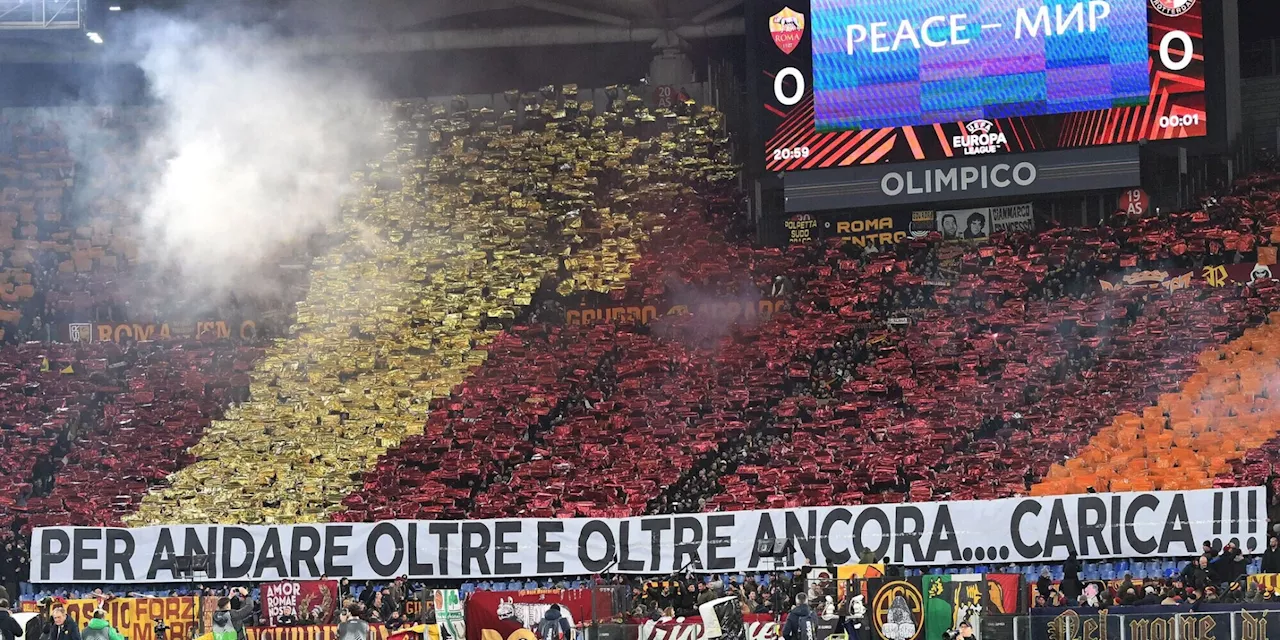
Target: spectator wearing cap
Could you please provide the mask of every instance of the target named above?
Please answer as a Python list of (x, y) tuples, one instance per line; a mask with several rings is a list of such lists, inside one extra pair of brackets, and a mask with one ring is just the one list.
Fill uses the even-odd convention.
[(1239, 548), (1234, 543), (1228, 543), (1223, 548), (1222, 552), (1212, 560), (1210, 567), (1210, 576), (1213, 584), (1217, 585), (1229, 582), (1247, 573), (1247, 564)]
[(1211, 541), (1205, 541), (1202, 545), (1202, 555), (1208, 557), (1210, 561), (1213, 561), (1217, 555), (1217, 551), (1215, 550), (1213, 545)]
[(384, 619), (390, 619), (390, 612), (396, 610), (402, 610), (406, 597), (408, 587), (407, 576), (401, 575), (396, 578), (384, 591), (384, 597), (390, 605), (390, 609)]

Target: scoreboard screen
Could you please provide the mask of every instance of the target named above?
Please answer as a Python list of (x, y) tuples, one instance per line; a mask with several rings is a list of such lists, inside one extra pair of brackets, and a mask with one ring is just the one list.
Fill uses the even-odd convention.
[(765, 169), (775, 172), (867, 164), (935, 160), (1205, 136), (1207, 132), (1202, 0), (754, 0), (748, 3), (748, 41), (755, 60)]

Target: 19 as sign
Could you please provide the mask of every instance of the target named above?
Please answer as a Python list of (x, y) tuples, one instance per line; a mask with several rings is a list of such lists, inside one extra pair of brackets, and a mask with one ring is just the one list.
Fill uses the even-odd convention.
[(1147, 193), (1142, 188), (1128, 189), (1120, 196), (1119, 209), (1127, 216), (1133, 218), (1145, 216), (1150, 207), (1150, 199)]

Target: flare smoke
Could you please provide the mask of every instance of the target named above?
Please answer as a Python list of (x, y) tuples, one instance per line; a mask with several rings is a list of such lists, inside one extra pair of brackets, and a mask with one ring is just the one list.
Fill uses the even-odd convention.
[(281, 39), (265, 29), (228, 26), (222, 23), (145, 14), (134, 24), (134, 60), (147, 79), (154, 113), (138, 139), (136, 165), (141, 176), (122, 198), (138, 216), (141, 259), (182, 278), (184, 293), (208, 296), (261, 289), (272, 284), (265, 275), (302, 241), (339, 215), (341, 198), (350, 189), (350, 172), (377, 157), (378, 114), (370, 89), (350, 71), (292, 55)]

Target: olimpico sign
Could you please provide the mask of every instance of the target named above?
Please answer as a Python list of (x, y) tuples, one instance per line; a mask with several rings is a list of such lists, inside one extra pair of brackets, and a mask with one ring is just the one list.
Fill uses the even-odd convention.
[(1038, 173), (1037, 167), (1032, 162), (1024, 161), (1016, 164), (1000, 163), (993, 166), (981, 165), (917, 171), (891, 172), (884, 175), (880, 182), (882, 192), (887, 196), (894, 197), (901, 195), (938, 194), (943, 195), (965, 192), (971, 189), (1003, 189), (1011, 186), (1030, 187), (1035, 183)]
[[(1014, 498), (995, 500), (822, 507), (599, 519), (595, 518), (304, 524), (272, 526), (162, 526), (133, 529), (81, 527), (40, 528), (33, 532), (31, 582), (147, 583), (179, 581), (178, 557), (209, 556), (207, 581), (265, 581), (320, 578), (389, 579), (396, 577), (461, 579), (595, 574), (611, 566), (618, 573), (667, 574), (689, 566), (704, 572), (738, 572), (847, 564), (865, 549), (909, 566), (1063, 560), (1073, 553), (1084, 559), (1195, 556), (1204, 540), (1234, 541), (1251, 554), (1265, 546), (1266, 502), (1263, 488), (1223, 489)], [(763, 557), (760, 550), (790, 540), (793, 551), (784, 558)]]
[(799, 171), (783, 174), (786, 213), (808, 213), (857, 207), (898, 206), (917, 204), (958, 204), (962, 201), (996, 197), (1059, 194), (1129, 188), (1141, 181), (1141, 164), (1137, 145), (1117, 145), (1015, 155), (981, 155), (1001, 142), (995, 129), (982, 133), (982, 125), (972, 128), (976, 133), (959, 141), (979, 155), (965, 155), (963, 147), (952, 147), (953, 158), (941, 161), (848, 166), (818, 171)]

